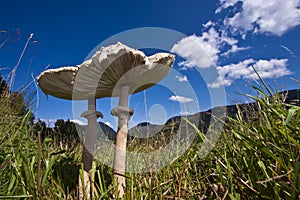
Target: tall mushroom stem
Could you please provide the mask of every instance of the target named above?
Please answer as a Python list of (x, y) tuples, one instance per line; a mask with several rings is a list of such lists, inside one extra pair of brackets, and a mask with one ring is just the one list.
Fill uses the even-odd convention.
[[(173, 64), (175, 56), (167, 53), (158, 53), (148, 57), (141, 51), (131, 48), (121, 43), (117, 44), (103, 47), (93, 55), (91, 59), (85, 61), (81, 64), (76, 66), (70, 66), (47, 70), (40, 74), (38, 78), (38, 84), (45, 93), (59, 98), (71, 100), (86, 100), (92, 93), (98, 98), (109, 97), (113, 97), (118, 94), (120, 98), (118, 108), (112, 110), (112, 114), (119, 117), (118, 121), (118, 131), (115, 150), (114, 171), (116, 179), (117, 177), (120, 197), (124, 195), (125, 184), (126, 156), (126, 148), (128, 128), (128, 121), (134, 110), (128, 109), (128, 95), (136, 93), (146, 89), (154, 85), (166, 76)], [(88, 129), (86, 132), (86, 139), (82, 156), (85, 176), (88, 177), (90, 171), (92, 167), (93, 153), (97, 127), (97, 117), (98, 113), (95, 110), (95, 97), (88, 98), (89, 104), (89, 110), (83, 113), (88, 119)], [(130, 91), (130, 83), (135, 85), (135, 91)], [(85, 182), (81, 184), (81, 192), (83, 191), (87, 184)], [(114, 93), (115, 88), (121, 89), (120, 93)], [(81, 193), (81, 200), (85, 194)], [(87, 178), (85, 178), (86, 181), (91, 181)], [(123, 87), (119, 88), (120, 84)], [(90, 190), (88, 187), (86, 191)]]
[(128, 123), (130, 116), (130, 110), (128, 106), (128, 99), (129, 91), (130, 87), (125, 85), (121, 87), (121, 92), (119, 98), (119, 104), (118, 108), (113, 109), (112, 114), (118, 116), (118, 131), (116, 140), (116, 144), (114, 154), (114, 176), (116, 180), (117, 178), (118, 188), (119, 198), (122, 198), (125, 192), (125, 188), (126, 186), (125, 181), (126, 159), (126, 148), (128, 129)]
[(93, 199), (93, 184), (91, 187), (90, 173), (91, 173), (93, 158), (94, 148), (96, 139), (97, 129), (97, 118), (99, 117), (103, 118), (103, 117), (102, 113), (96, 111), (96, 102), (95, 97), (89, 97), (88, 100), (88, 110), (82, 113), (80, 117), (84, 117), (88, 119), (88, 125), (87, 130), (85, 134), (85, 138), (83, 144), (82, 162), (84, 167), (83, 176), (83, 183), (80, 181), (82, 181), (80, 175), (79, 178), (79, 199)]

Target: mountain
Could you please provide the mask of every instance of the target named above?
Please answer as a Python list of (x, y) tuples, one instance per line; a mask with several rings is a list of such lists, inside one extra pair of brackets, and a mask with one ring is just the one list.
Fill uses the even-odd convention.
[(159, 125), (151, 124), (148, 122), (143, 122), (130, 129), (129, 130), (128, 132), (129, 136), (141, 138), (147, 138), (152, 136), (158, 133), (164, 126), (165, 125)]
[[(130, 140), (133, 140), (138, 138), (140, 142), (147, 138), (147, 140), (159, 140), (158, 136), (159, 137), (169, 138), (164, 142), (169, 141), (171, 137), (178, 132), (179, 129), (188, 130), (184, 132), (195, 131), (190, 129), (194, 129), (186, 122), (188, 121), (196, 126), (202, 133), (206, 133), (209, 125), (213, 123), (215, 116), (224, 116), (225, 121), (225, 116), (234, 117), (238, 112), (238, 107), (245, 118), (253, 110), (258, 109), (256, 101), (251, 103), (247, 103), (235, 105), (221, 106), (213, 108), (203, 112), (199, 112), (195, 114), (184, 116), (176, 116), (171, 118), (163, 125), (157, 125), (151, 124), (147, 122), (141, 123), (134, 127), (129, 130)], [(282, 103), (298, 106), (300, 106), (300, 89), (295, 89), (293, 90), (289, 90), (278, 93), (281, 99)]]
[[(103, 137), (107, 138), (109, 140), (115, 141), (116, 139), (116, 131), (109, 126), (102, 122), (98, 122), (99, 125), (97, 135), (98, 138)], [(87, 129), (87, 125), (80, 125), (76, 124), (76, 126), (78, 129), (78, 133), (80, 134), (84, 133)]]
[(292, 90), (289, 90), (281, 92), (278, 94), (284, 99), (284, 103), (291, 104), (291, 105), (300, 106), (300, 89), (296, 89)]
[[(192, 131), (194, 132), (193, 128), (187, 121), (195, 125), (202, 133), (206, 133), (209, 126), (215, 119), (213, 118), (216, 116), (224, 116), (224, 121), (226, 116), (233, 117), (238, 113), (238, 107), (244, 116), (246, 116), (254, 110), (258, 109), (256, 101), (252, 103), (247, 103), (235, 105), (221, 106), (213, 108), (203, 112), (199, 112), (195, 114), (184, 116), (175, 116), (167, 120), (165, 124), (161, 125), (150, 124), (149, 122), (144, 122), (137, 125), (129, 130), (128, 139), (130, 143), (137, 144), (142, 144), (146, 141), (151, 144), (154, 143), (158, 146), (165, 145), (177, 134), (179, 130), (186, 130), (180, 132), (182, 138), (189, 137), (189, 135), (185, 135)], [(283, 103), (293, 105), (300, 106), (300, 89), (291, 90), (285, 91), (279, 93)], [(110, 140), (115, 141), (116, 137), (116, 132), (112, 128), (101, 122), (99, 122), (99, 127), (98, 136), (105, 135), (106, 138)], [(83, 129), (86, 130), (87, 126), (83, 126)]]

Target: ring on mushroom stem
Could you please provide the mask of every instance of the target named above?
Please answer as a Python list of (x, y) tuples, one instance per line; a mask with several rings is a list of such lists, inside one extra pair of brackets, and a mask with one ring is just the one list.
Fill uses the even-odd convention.
[[(47, 70), (38, 77), (38, 83), (43, 92), (59, 98), (73, 100), (88, 100), (88, 110), (82, 113), (82, 117), (88, 118), (88, 129), (86, 133), (86, 141), (84, 144), (84, 150), (82, 158), (84, 165), (85, 172), (88, 173), (91, 166), (91, 161), (93, 158), (93, 144), (97, 128), (97, 118), (102, 115), (96, 111), (96, 104), (95, 99), (105, 97), (119, 97), (119, 104), (117, 108), (112, 109), (111, 114), (118, 117), (118, 131), (116, 144), (115, 148), (114, 169), (118, 184), (119, 197), (123, 196), (125, 192), (125, 181), (126, 157), (126, 145), (128, 130), (128, 121), (133, 112), (128, 106), (128, 98), (129, 94), (134, 94), (144, 90), (153, 86), (167, 75), (174, 62), (175, 56), (167, 53), (158, 53), (148, 57), (141, 51), (129, 47), (121, 43), (103, 47), (92, 56), (92, 58), (75, 67), (64, 67), (52, 70)], [(90, 182), (84, 182), (84, 187), (90, 187)], [(85, 195), (94, 195), (88, 191)], [(91, 152), (87, 153), (89, 149)], [(122, 174), (122, 176), (116, 174)]]
[[(88, 110), (83, 112), (80, 116), (87, 118), (88, 122), (88, 126), (85, 134), (85, 138), (83, 148), (82, 157), (82, 161), (84, 165), (84, 176), (83, 185), (81, 181), (79, 181), (79, 186), (80, 190), (82, 190), (79, 195), (79, 199), (84, 199), (85, 197), (90, 198), (91, 195), (93, 200), (93, 187), (94, 189), (93, 183), (91, 179), (91, 173), (93, 158), (94, 154), (93, 156), (95, 146), (96, 136), (98, 127), (97, 126), (97, 118), (99, 117), (103, 118), (103, 114), (101, 112), (97, 111), (96, 110), (96, 101), (95, 97), (91, 96), (89, 97), (88, 98)], [(85, 191), (85, 194), (83, 194), (83, 191)]]
[(126, 188), (125, 177), (122, 175), (125, 175), (126, 165), (126, 148), (128, 129), (128, 122), (130, 118), (130, 109), (132, 114), (133, 114), (133, 110), (128, 108), (128, 98), (130, 89), (130, 85), (122, 85), (120, 89), (119, 102), (119, 103), (118, 107), (112, 110), (112, 114), (116, 114), (118, 118), (118, 131), (116, 141), (115, 151), (114, 166), (114, 175), (117, 180), (118, 184), (119, 199), (120, 198), (122, 198), (124, 194), (124, 189)]
[(112, 115), (117, 117), (119, 116), (121, 112), (127, 114), (125, 113), (129, 113), (129, 114), (131, 117), (134, 113), (134, 109), (130, 108), (122, 107), (123, 106), (119, 106), (117, 107), (112, 109), (111, 114)]
[(96, 115), (97, 118), (103, 118), (103, 114), (100, 112), (99, 111), (87, 110), (88, 111), (84, 111), (80, 116), (81, 117), (87, 118), (87, 119), (91, 116)]

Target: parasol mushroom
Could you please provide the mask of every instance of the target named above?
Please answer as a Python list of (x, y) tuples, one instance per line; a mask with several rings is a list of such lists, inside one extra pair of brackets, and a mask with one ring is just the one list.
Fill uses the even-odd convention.
[[(83, 199), (84, 196), (89, 198), (90, 196), (92, 188), (90, 182), (90, 171), (92, 168), (92, 163), (93, 157), (92, 152), (94, 151), (94, 147), (96, 139), (97, 127), (97, 118), (103, 118), (103, 114), (96, 110), (96, 103), (95, 99), (94, 94), (90, 94), (86, 99), (88, 100), (88, 110), (82, 113), (81, 117), (87, 118), (88, 122), (88, 126), (86, 131), (85, 138), (82, 155), (82, 162), (84, 167), (83, 178), (83, 184), (80, 176), (79, 178), (79, 199)], [(62, 67), (60, 68), (47, 70), (41, 73), (38, 77), (38, 84), (45, 94), (49, 94), (58, 98), (66, 99), (71, 100), (73, 95), (73, 89), (75, 77), (78, 71), (79, 67)]]
[[(118, 117), (118, 130), (115, 149), (114, 166), (114, 175), (118, 182), (119, 197), (124, 196), (125, 186), (126, 152), (126, 147), (128, 128), (128, 121), (133, 112), (128, 106), (128, 95), (142, 91), (154, 85), (167, 75), (174, 62), (174, 55), (166, 53), (158, 53), (148, 57), (141, 51), (133, 49), (121, 43), (104, 47), (97, 51), (91, 59), (86, 61), (74, 68), (63, 68), (59, 70), (61, 74), (53, 71), (42, 73), (39, 77), (39, 85), (45, 93), (61, 98), (77, 100), (89, 99), (89, 109), (93, 114), (87, 116), (93, 116), (93, 119), (89, 119), (89, 126), (93, 126), (90, 122), (94, 124), (97, 115), (94, 108), (94, 102), (95, 98), (108, 97), (119, 97), (119, 104), (117, 108), (113, 108), (111, 114)], [(70, 77), (69, 72), (66, 76), (63, 71), (68, 71), (74, 74)], [(72, 89), (72, 96), (70, 99), (70, 92)], [(87, 130), (87, 134), (91, 133)], [(92, 150), (94, 148), (88, 147)]]

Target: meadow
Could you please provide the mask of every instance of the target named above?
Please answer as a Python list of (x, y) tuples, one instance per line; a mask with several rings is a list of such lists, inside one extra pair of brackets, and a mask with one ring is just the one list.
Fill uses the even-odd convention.
[[(206, 135), (203, 131), (189, 122), (190, 130), (196, 132), (198, 136), (186, 152), (171, 164), (159, 170), (146, 173), (127, 173), (127, 187), (124, 199), (252, 199), (300, 199), (300, 107), (285, 102), (283, 96), (260, 79), (259, 83), (252, 85), (255, 95), (243, 94), (255, 101), (255, 106), (248, 105), (245, 109), (242, 105), (235, 105), (237, 112), (233, 115), (218, 119), (225, 123), (216, 146), (204, 157), (200, 157), (198, 152)], [(33, 123), (33, 118), (30, 108), (24, 100), (24, 94), (10, 91), (5, 85), (5, 81), (1, 79), (0, 108), (0, 199), (77, 199), (78, 175), (82, 169), (81, 162), (82, 144), (74, 134), (76, 130), (72, 124), (63, 129), (48, 129), (43, 122)], [(95, 199), (110, 199), (117, 196), (113, 179), (112, 169), (96, 160), (93, 165), (94, 195)], [(139, 146), (132, 143), (127, 146), (138, 151), (144, 151), (154, 146), (153, 142), (146, 141), (144, 145)], [(174, 128), (169, 130), (168, 136), (161, 133), (157, 140), (161, 137), (172, 137)]]

